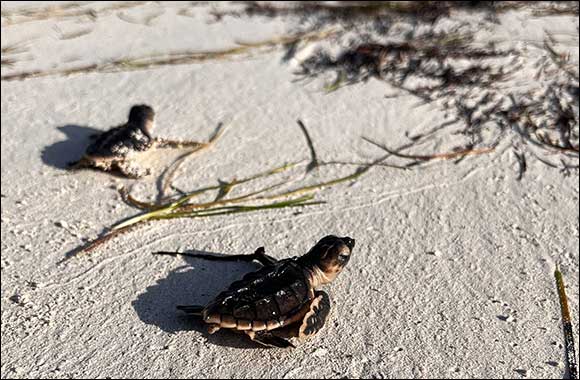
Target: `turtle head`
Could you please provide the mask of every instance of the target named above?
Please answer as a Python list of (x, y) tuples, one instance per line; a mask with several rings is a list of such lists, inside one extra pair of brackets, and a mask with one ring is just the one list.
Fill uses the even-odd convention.
[(323, 238), (307, 253), (299, 259), (305, 267), (312, 272), (314, 286), (328, 283), (334, 280), (346, 265), (350, 259), (351, 254), (355, 244), (355, 240), (349, 237), (339, 237), (330, 235)]
[(150, 138), (152, 138), (151, 133), (154, 127), (154, 119), (155, 113), (151, 107), (147, 105), (136, 105), (131, 108), (129, 115), (129, 123), (138, 126), (142, 131), (142, 132)]

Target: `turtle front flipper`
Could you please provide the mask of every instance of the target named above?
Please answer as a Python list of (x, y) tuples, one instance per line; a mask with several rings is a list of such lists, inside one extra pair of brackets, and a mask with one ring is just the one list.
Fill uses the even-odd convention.
[(275, 264), (278, 260), (266, 254), (264, 247), (260, 247), (252, 254), (226, 255), (217, 256), (219, 255), (200, 253), (178, 252), (170, 252), (164, 251), (154, 252), (154, 254), (163, 255), (179, 255), (189, 257), (199, 258), (204, 259), (211, 261), (221, 261), (226, 262), (237, 261), (248, 262), (257, 261), (264, 266), (269, 266)]
[(263, 345), (270, 347), (278, 347), (282, 348), (295, 347), (321, 330), (325, 323), (330, 313), (330, 300), (328, 294), (322, 291), (316, 291), (313, 299), (309, 302), (297, 313), (285, 321), (285, 326), (281, 328), (270, 331), (246, 331), (246, 334), (253, 340)]
[(199, 148), (207, 146), (207, 143), (193, 141), (171, 140), (163, 138), (154, 138), (153, 141), (156, 147), (161, 149), (166, 148)]
[(309, 308), (302, 320), (302, 323), (298, 331), (298, 340), (303, 341), (309, 338), (318, 332), (324, 325), (330, 312), (330, 300), (328, 294), (322, 291), (315, 291), (315, 298), (310, 303)]
[(124, 161), (119, 161), (115, 162), (115, 168), (120, 172), (126, 177), (132, 179), (138, 179), (148, 175), (152, 172), (149, 168), (143, 169), (132, 162), (127, 160), (122, 160)]
[(267, 331), (246, 331), (246, 334), (254, 341), (258, 343), (268, 347), (279, 348), (290, 348), (288, 347), (296, 348), (289, 340), (275, 335), (271, 332)]

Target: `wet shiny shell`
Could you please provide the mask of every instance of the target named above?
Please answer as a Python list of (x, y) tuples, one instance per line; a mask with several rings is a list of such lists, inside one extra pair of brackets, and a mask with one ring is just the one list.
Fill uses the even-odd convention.
[(214, 324), (224, 328), (259, 331), (279, 328), (312, 299), (313, 292), (302, 268), (293, 259), (281, 260), (273, 266), (269, 266), (248, 274), (239, 281), (232, 283), (228, 289), (217, 296), (202, 312), (202, 317), (206, 323)]

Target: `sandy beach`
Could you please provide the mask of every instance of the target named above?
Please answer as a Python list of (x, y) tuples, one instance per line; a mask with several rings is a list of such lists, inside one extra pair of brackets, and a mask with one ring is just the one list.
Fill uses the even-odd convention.
[[(564, 338), (554, 275), (556, 262), (563, 273), (578, 351), (579, 266), (578, 93), (578, 35), (578, 15), (549, 8), (457, 9), (429, 20), (399, 16), (367, 24), (354, 20), (356, 28), (317, 9), (299, 13), (248, 12), (247, 4), (192, 2), (2, 2), (1, 129), (1, 378), (565, 378)], [(221, 263), (192, 258), (153, 255), (157, 250), (227, 254), (251, 253), (261, 245), (275, 259), (301, 255), (328, 234), (353, 237), (357, 242), (350, 262), (334, 283), (324, 287), (331, 297), (332, 312), (322, 332), (295, 349), (265, 349), (240, 334), (224, 331), (209, 336), (205, 325), (175, 310), (177, 304), (203, 304), (258, 265), (247, 263)], [(136, 199), (154, 203), (159, 195), (161, 174), (186, 150), (154, 151), (144, 159), (153, 174), (137, 181), (94, 170), (66, 171), (67, 163), (79, 159), (94, 134), (125, 122), (133, 104), (148, 104), (156, 111), (156, 136), (175, 139), (207, 141), (221, 121), (227, 129), (211, 148), (187, 158), (176, 173), (169, 196), (248, 177), (298, 160), (301, 164), (286, 172), (234, 187), (230, 198), (284, 181), (286, 190), (344, 178), (387, 154), (380, 146), (398, 151), (357, 178), (312, 191), (316, 205), (203, 217), (151, 221), (108, 241), (83, 256), (73, 254), (115, 224), (144, 212), (124, 202), (118, 190), (128, 188)], [(453, 68), (433, 81), (427, 60), (438, 59), (430, 46), (449, 46), (446, 55), (457, 54)], [(405, 80), (372, 74), (373, 65), (398, 65), (408, 59), (410, 67), (426, 67), (421, 76), (412, 71)], [(306, 172), (312, 154), (297, 120), (308, 127), (320, 166)], [(455, 46), (475, 46), (470, 57), (460, 56)], [(561, 119), (567, 114), (568, 133), (551, 122)], [(358, 63), (372, 56), (363, 78)], [(489, 82), (472, 85), (460, 82), (460, 77)], [(459, 71), (481, 61), (482, 71)], [(525, 114), (514, 102), (529, 98)], [(362, 41), (356, 55), (342, 54)], [(395, 56), (377, 44), (404, 51)], [(209, 203), (217, 195), (211, 192), (199, 199)], [(464, 32), (473, 37), (467, 43), (457, 36)], [(529, 133), (528, 122), (542, 127)], [(558, 97), (556, 109), (549, 101)]]

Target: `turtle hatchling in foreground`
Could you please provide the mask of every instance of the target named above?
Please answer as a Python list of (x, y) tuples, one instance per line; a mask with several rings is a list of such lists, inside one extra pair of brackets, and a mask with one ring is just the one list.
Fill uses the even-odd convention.
[[(230, 329), (240, 331), (246, 334), (253, 340), (266, 346), (286, 348), (295, 346), (291, 341), (303, 341), (317, 333), (324, 325), (330, 311), (330, 302), (328, 294), (315, 288), (334, 280), (348, 262), (355, 244), (354, 238), (329, 236), (323, 238), (303, 256), (278, 260), (265, 254), (264, 247), (258, 248), (254, 254), (248, 255), (217, 256), (204, 254), (180, 253), (182, 255), (205, 258), (210, 260), (245, 261), (257, 261), (264, 266), (254, 272), (246, 274), (242, 279), (231, 284), (228, 289), (220, 293), (207, 305), (178, 306), (178, 308), (191, 315), (198, 316), (206, 323), (210, 334), (222, 329)], [(161, 254), (176, 254), (171, 252), (157, 252)]]

